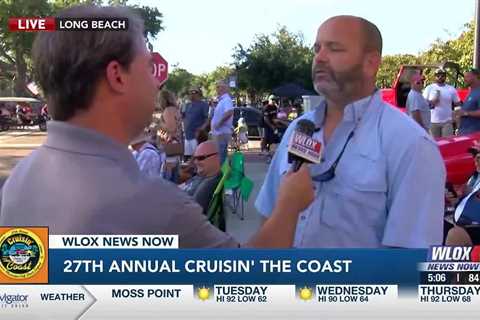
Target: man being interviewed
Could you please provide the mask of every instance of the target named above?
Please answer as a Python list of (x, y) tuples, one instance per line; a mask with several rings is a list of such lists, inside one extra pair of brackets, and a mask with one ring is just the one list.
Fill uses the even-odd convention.
[[(146, 47), (143, 31), (143, 21), (124, 7), (79, 6), (66, 9), (60, 13), (59, 17), (99, 17), (103, 18), (124, 17), (129, 19), (129, 28), (125, 31), (76, 31), (44, 32), (37, 35), (33, 51), (33, 59), (38, 80), (48, 101), (49, 111), (54, 120), (49, 122), (46, 142), (16, 166), (0, 193), (0, 226), (48, 226), (50, 234), (178, 234), (180, 247), (218, 247), (235, 248), (239, 246), (238, 242), (209, 223), (200, 206), (173, 184), (160, 178), (153, 178), (142, 175), (139, 168), (127, 146), (151, 121), (159, 84), (152, 72), (153, 57)], [(300, 172), (288, 174), (273, 216), (247, 245), (257, 247), (288, 247), (292, 244), (297, 216), (313, 199), (313, 187), (307, 169), (303, 168)], [(303, 190), (301, 198), (286, 191), (292, 188)]]
[[(376, 75), (381, 61), (382, 41), (381, 34), (375, 25), (362, 18), (351, 16), (338, 16), (329, 19), (319, 27), (314, 48), (315, 53), (312, 66), (312, 76), (315, 90), (325, 98), (318, 107), (300, 118), (313, 121), (317, 129), (313, 136), (323, 144), (323, 154), (320, 164), (309, 166), (315, 189), (315, 200), (300, 216), (297, 224), (294, 247), (425, 247), (442, 242), (444, 199), (445, 169), (437, 146), (425, 131), (406, 116), (383, 101), (380, 93), (375, 87)], [(264, 217), (269, 217), (278, 194), (277, 186), (283, 173), (289, 168), (287, 150), (288, 142), (297, 123), (293, 123), (286, 132), (272, 162), (256, 202), (256, 207)]]

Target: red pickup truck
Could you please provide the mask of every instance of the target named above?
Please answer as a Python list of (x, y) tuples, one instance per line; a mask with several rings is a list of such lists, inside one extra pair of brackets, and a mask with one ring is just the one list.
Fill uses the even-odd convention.
[[(480, 131), (464, 136), (454, 136), (436, 139), (442, 156), (445, 162), (447, 173), (447, 181), (455, 185), (460, 185), (465, 183), (475, 170), (473, 158), (467, 149), (472, 146), (476, 140), (480, 140)], [(382, 89), (382, 95), (384, 100), (404, 111), (407, 97), (410, 87), (409, 81), (412, 75), (419, 72), (425, 75), (440, 67), (447, 71), (447, 83), (457, 87), (459, 78), (463, 75), (458, 64), (451, 62), (444, 62), (444, 63), (432, 65), (402, 65), (391, 88)], [(456, 88), (460, 98), (463, 102), (468, 94), (469, 90)]]

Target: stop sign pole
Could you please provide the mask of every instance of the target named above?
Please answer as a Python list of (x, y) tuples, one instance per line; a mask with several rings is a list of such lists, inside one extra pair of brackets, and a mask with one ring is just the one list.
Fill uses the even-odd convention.
[(152, 53), (153, 65), (153, 73), (154, 75), (160, 83), (160, 86), (164, 84), (168, 78), (168, 63), (159, 53), (155, 52)]

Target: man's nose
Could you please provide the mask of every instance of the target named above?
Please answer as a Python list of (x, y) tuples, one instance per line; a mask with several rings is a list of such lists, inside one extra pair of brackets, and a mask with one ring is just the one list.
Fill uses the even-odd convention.
[(328, 61), (328, 59), (327, 50), (321, 48), (315, 53), (314, 58), (314, 62), (318, 63), (320, 62), (324, 62)]

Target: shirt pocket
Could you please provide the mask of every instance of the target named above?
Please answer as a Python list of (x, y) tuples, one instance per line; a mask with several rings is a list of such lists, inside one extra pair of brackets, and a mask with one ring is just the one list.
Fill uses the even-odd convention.
[(324, 223), (331, 226), (336, 226), (344, 229), (349, 232), (361, 232), (362, 227), (372, 226), (379, 227), (385, 225), (386, 217), (387, 183), (386, 174), (386, 163), (381, 159), (372, 159), (365, 155), (356, 154), (348, 157), (348, 161), (337, 167), (336, 177), (322, 188), (325, 192), (325, 199), (322, 217)]

